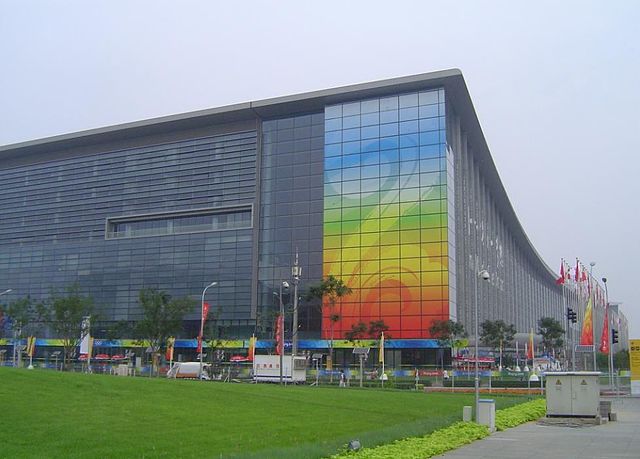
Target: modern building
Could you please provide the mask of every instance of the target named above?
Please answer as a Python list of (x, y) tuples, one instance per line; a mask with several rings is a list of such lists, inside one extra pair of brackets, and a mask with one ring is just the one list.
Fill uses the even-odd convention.
[[(12, 297), (44, 298), (51, 290), (77, 283), (84, 293), (92, 296), (106, 322), (139, 319), (138, 293), (142, 287), (156, 287), (177, 296), (198, 297), (211, 280), (219, 283), (206, 293), (212, 312), (227, 336), (243, 339), (255, 331), (261, 339), (271, 339), (281, 280), (289, 280), (296, 250), (302, 267), (301, 292), (330, 273), (343, 280), (354, 292), (322, 313), (302, 300), (300, 308), (300, 349), (324, 348), (332, 327), (335, 339), (342, 339), (354, 324), (383, 320), (389, 328), (388, 361), (395, 364), (433, 361), (437, 345), (428, 332), (434, 320), (456, 319), (472, 331), (476, 298), (481, 320), (499, 318), (516, 325), (519, 332), (528, 333), (542, 315), (565, 321), (562, 288), (555, 284), (556, 277), (531, 244), (517, 218), (493, 162), (460, 70), (448, 70), (241, 104), (30, 141), (0, 148), (0, 287), (13, 288)], [(200, 313), (196, 310), (185, 323), (184, 338), (195, 338)], [(488, 283), (477, 278), (481, 268), (491, 273)], [(331, 328), (330, 314), (340, 315)]]

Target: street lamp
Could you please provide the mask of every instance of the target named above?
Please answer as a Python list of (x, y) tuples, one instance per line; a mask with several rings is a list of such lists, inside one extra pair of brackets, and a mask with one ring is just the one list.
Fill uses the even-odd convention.
[(299, 266), (298, 259), (298, 253), (296, 248), (295, 260), (295, 264), (292, 268), (292, 275), (294, 287), (294, 302), (293, 307), (292, 330), (292, 355), (296, 356), (298, 352), (298, 286), (299, 282), (302, 272), (302, 267)]
[(8, 289), (0, 293), (0, 296), (12, 292), (12, 289)]
[(203, 338), (204, 324), (205, 319), (204, 315), (204, 311), (205, 295), (208, 288), (218, 285), (217, 284), (216, 280), (205, 287), (202, 294), (201, 303), (201, 311), (200, 336), (199, 334), (200, 340), (200, 344), (199, 367), (199, 378), (202, 379), (203, 373), (203, 348), (204, 342)]
[(280, 362), (279, 369), (279, 382), (282, 386), (283, 382), (283, 374), (284, 352), (284, 339), (285, 335), (284, 330), (284, 305), (282, 297), (283, 293), (283, 288), (288, 289), (290, 284), (286, 281), (281, 281), (279, 287), (279, 293), (274, 292), (274, 294), (278, 296), (279, 300), (279, 314), (278, 323), (280, 324), (279, 331), (279, 338), (281, 345), (281, 349), (279, 357)]
[(477, 278), (480, 277), (485, 281), (489, 281), (490, 277), (489, 271), (482, 270), (476, 274), (475, 283), (475, 321), (474, 325), (475, 343), (475, 416), (476, 423), (479, 421), (478, 415), (479, 405), (479, 371), (478, 360), (479, 356), (478, 345), (479, 338), (478, 327), (478, 285)]

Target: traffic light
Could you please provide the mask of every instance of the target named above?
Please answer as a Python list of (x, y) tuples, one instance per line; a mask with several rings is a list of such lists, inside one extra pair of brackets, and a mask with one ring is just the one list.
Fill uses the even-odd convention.
[(615, 344), (619, 342), (619, 340), (618, 331), (612, 328), (612, 332), (611, 330), (612, 336), (612, 344)]
[(577, 314), (572, 308), (568, 308), (567, 313), (567, 317), (570, 322), (575, 323), (577, 322)]

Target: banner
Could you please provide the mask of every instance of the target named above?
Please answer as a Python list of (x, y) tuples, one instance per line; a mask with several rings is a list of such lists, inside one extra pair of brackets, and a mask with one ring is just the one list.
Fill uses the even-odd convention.
[(634, 340), (629, 340), (630, 373), (631, 387), (631, 395), (640, 395), (640, 339), (636, 339)]
[(385, 351), (384, 347), (385, 345), (384, 332), (381, 333), (381, 334), (379, 346), (379, 363), (380, 363), (384, 366), (385, 361), (384, 358), (384, 351)]
[(608, 312), (608, 308), (606, 308), (605, 311), (604, 321), (603, 326), (601, 338), (601, 343), (599, 349), (600, 352), (609, 355), (609, 337)]
[(284, 319), (283, 315), (278, 315), (276, 321), (275, 334), (276, 350), (276, 354), (279, 355), (283, 354), (283, 349), (284, 343), (282, 342), (282, 338), (284, 323)]
[(88, 354), (89, 344), (90, 322), (90, 318), (91, 317), (87, 316), (83, 318), (81, 326), (81, 337), (80, 350), (80, 354)]
[(31, 336), (27, 338), (27, 343), (26, 352), (29, 357), (33, 357), (35, 351), (36, 343), (36, 337), (32, 336)]
[(257, 339), (256, 339), (255, 335), (252, 335), (249, 341), (248, 352), (248, 357), (249, 361), (254, 361), (256, 343)]
[(167, 348), (165, 356), (166, 360), (170, 362), (173, 360), (174, 351), (175, 339), (174, 337), (169, 337), (167, 340)]
[(88, 340), (87, 358), (90, 359), (91, 359), (93, 348), (94, 342), (94, 338), (90, 337), (89, 336)]
[(203, 304), (202, 311), (202, 321), (203, 323), (206, 322), (210, 306), (208, 302), (204, 302)]
[(591, 297), (589, 297), (585, 313), (581, 334), (580, 341), (580, 345), (593, 345), (593, 324), (592, 305), (592, 301)]

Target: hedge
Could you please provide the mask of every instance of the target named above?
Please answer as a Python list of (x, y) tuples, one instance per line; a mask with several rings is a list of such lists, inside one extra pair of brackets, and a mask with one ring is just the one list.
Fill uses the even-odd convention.
[[(331, 459), (351, 458), (356, 459), (427, 459), (488, 436), (489, 432), (486, 426), (470, 422), (459, 422), (447, 427), (436, 431), (423, 437), (416, 437), (399, 440), (389, 444), (371, 448), (365, 448), (358, 451), (348, 451), (346, 447), (339, 453), (331, 457)], [(495, 421), (497, 430), (501, 431), (520, 424), (538, 419), (544, 415), (546, 410), (546, 403), (544, 399), (537, 399), (518, 405), (497, 411)]]
[(489, 435), (488, 427), (470, 422), (459, 422), (448, 427), (436, 431), (429, 435), (422, 437), (416, 437), (399, 440), (389, 444), (373, 448), (366, 448), (355, 452), (345, 450), (338, 454), (330, 457), (334, 459), (344, 458), (369, 459), (387, 459), (391, 458), (414, 459), (423, 459), (435, 456), (485, 437)]

